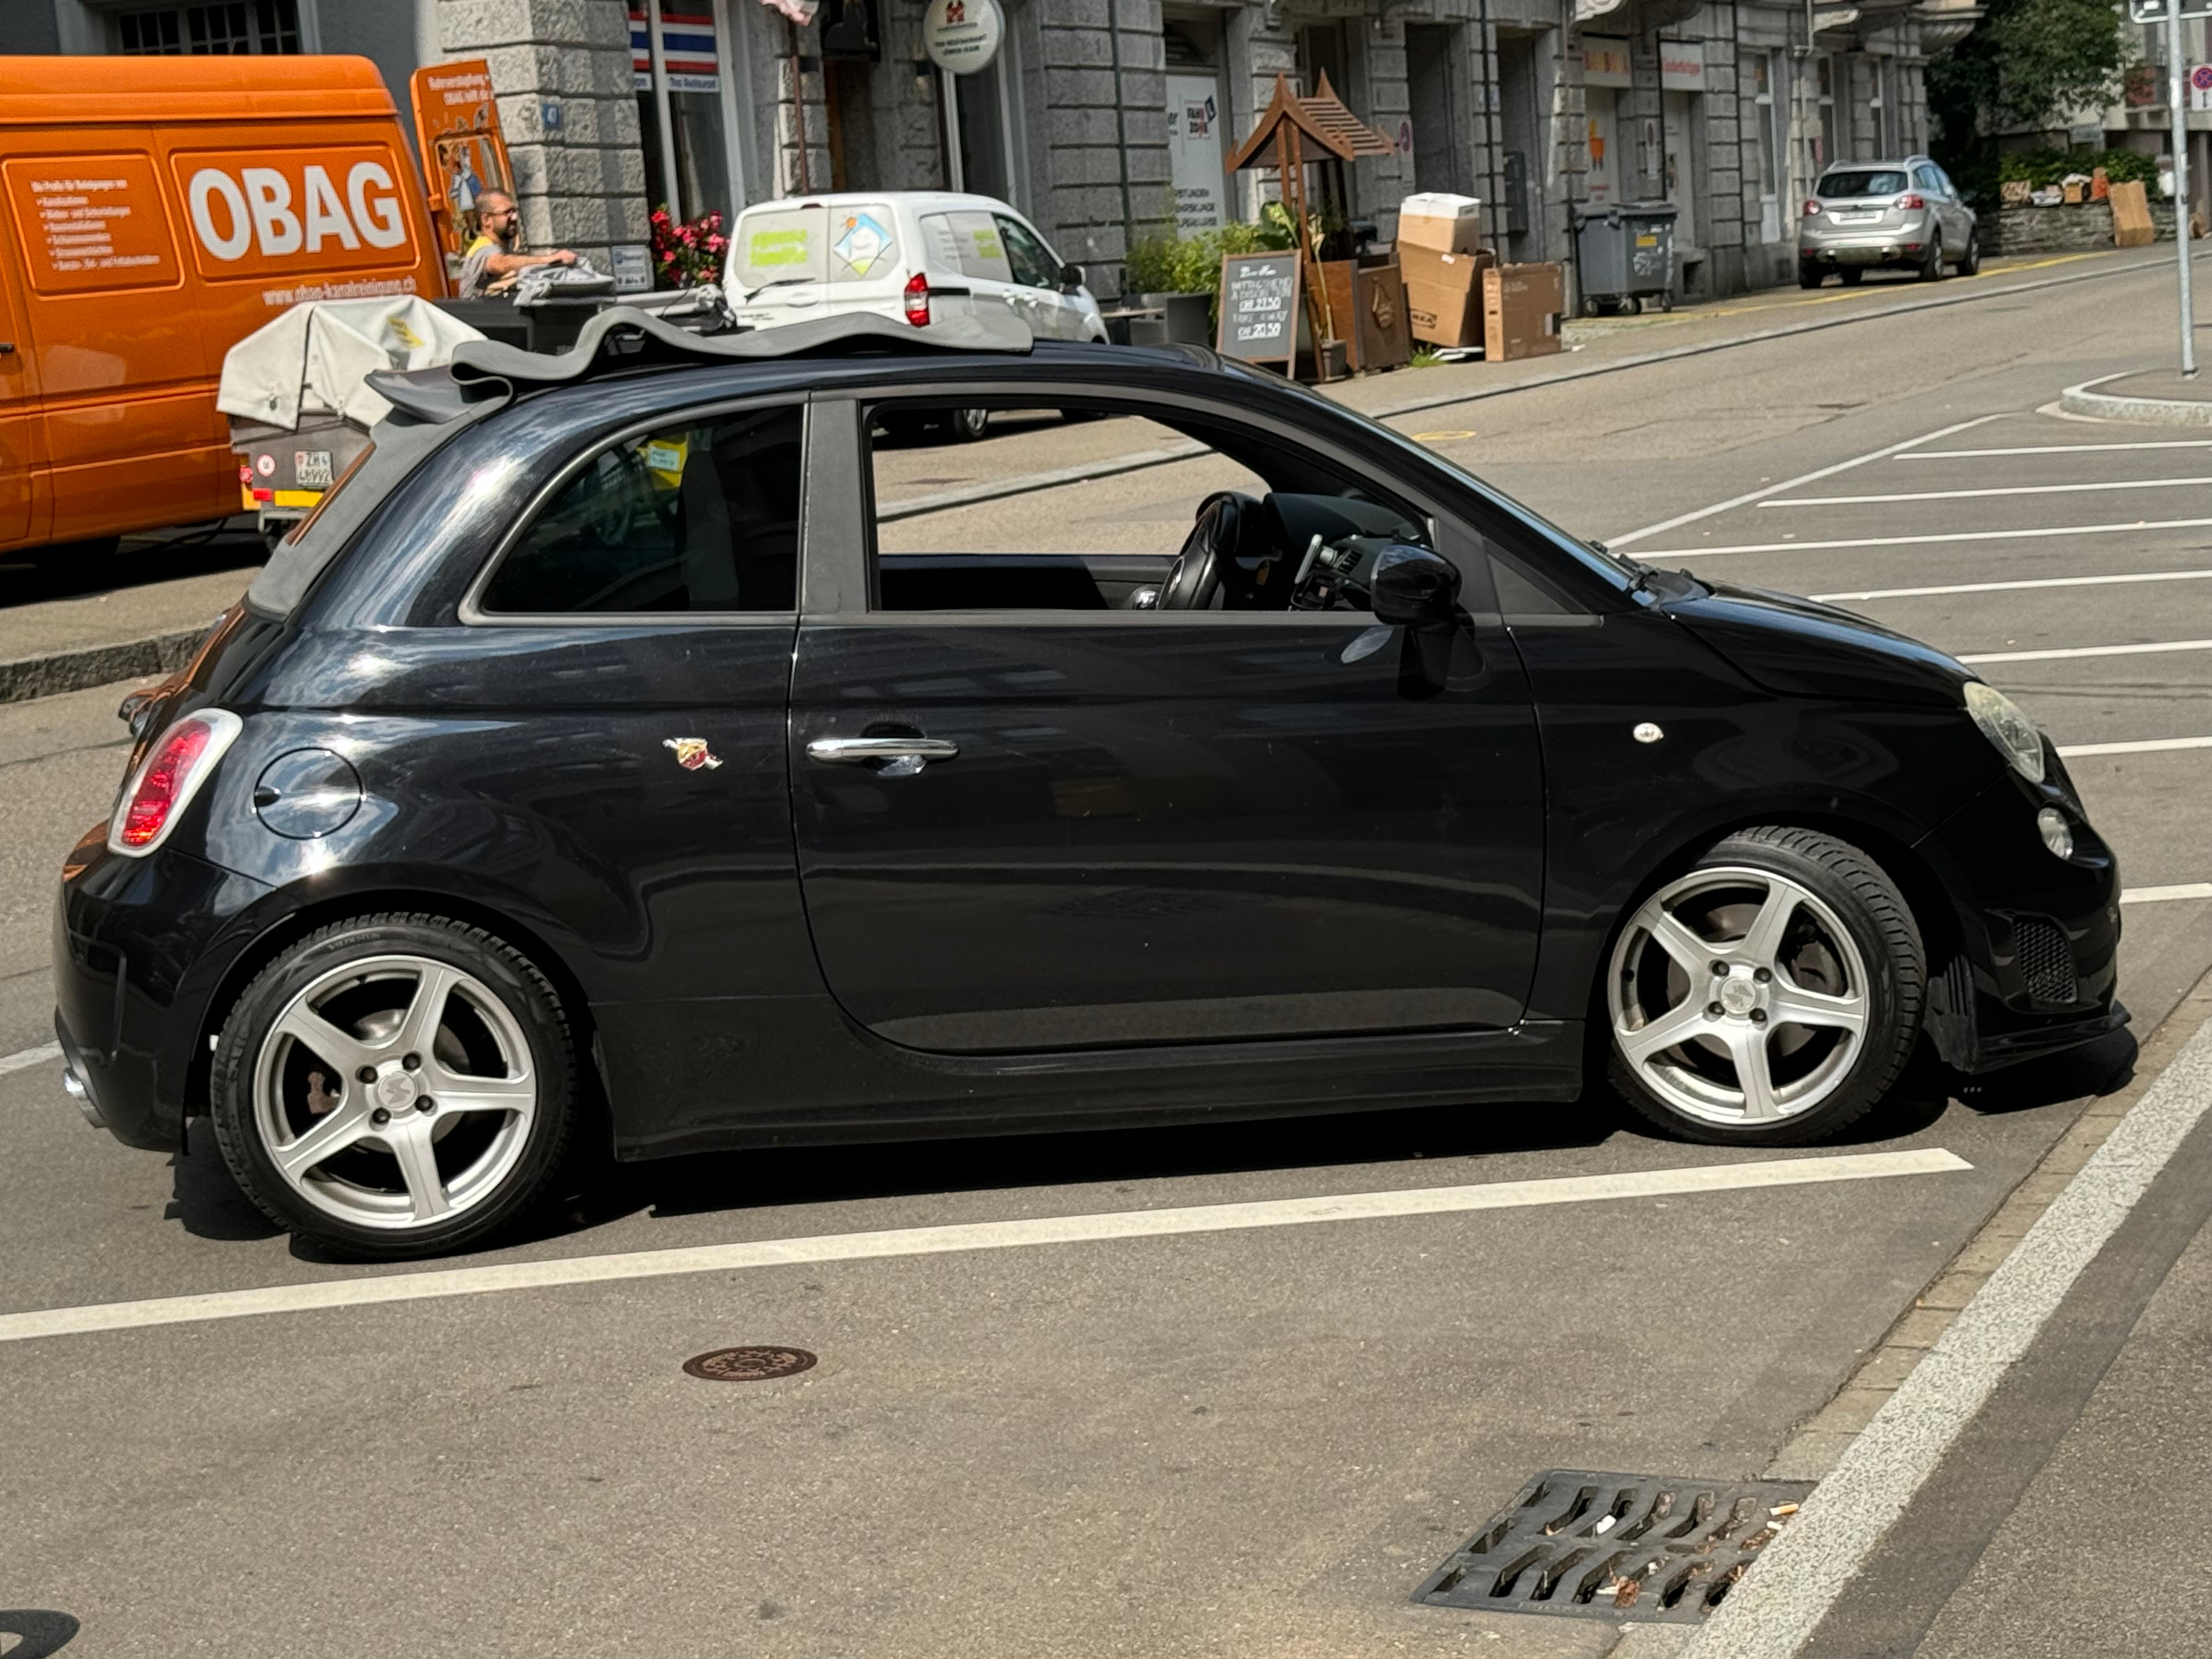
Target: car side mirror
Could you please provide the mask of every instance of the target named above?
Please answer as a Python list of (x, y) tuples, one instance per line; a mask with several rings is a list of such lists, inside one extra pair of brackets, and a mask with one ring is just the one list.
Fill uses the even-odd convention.
[(1456, 566), (1430, 549), (1399, 543), (1384, 549), (1377, 557), (1368, 580), (1372, 612), (1378, 622), (1418, 629), (1449, 626), (1455, 618), (1461, 578)]
[(1085, 278), (1084, 268), (1079, 264), (1070, 263), (1062, 264), (1058, 274), (1059, 287), (1063, 293), (1073, 293), (1083, 287)]

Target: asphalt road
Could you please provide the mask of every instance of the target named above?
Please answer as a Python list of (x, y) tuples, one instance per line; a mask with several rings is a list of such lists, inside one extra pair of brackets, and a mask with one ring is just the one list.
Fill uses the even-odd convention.
[[(1961, 1101), (1909, 1100), (1850, 1153), (1947, 1151), (1968, 1165), (1809, 1185), (1574, 1189), (1582, 1200), (1286, 1225), (1278, 1201), (1510, 1182), (1641, 1176), (1752, 1161), (1650, 1139), (1598, 1098), (1580, 1105), (698, 1160), (631, 1171), (552, 1230), (463, 1265), (552, 1264), (538, 1287), (289, 1311), (290, 1288), (389, 1278), (295, 1253), (231, 1189), (204, 1136), (181, 1161), (126, 1151), (82, 1127), (46, 1064), (0, 1073), (0, 1315), (263, 1290), (130, 1329), (0, 1341), (1, 1605), (82, 1621), (71, 1656), (749, 1652), (835, 1655), (1597, 1655), (1614, 1635), (1606, 1622), (1445, 1613), (1405, 1605), (1413, 1584), (1534, 1473), (1550, 1467), (1755, 1475), (2068, 1124), (2108, 1055), (2002, 1076)], [(2166, 278), (2154, 270), (1652, 366), (1407, 418), (1431, 443), (1571, 528), (1713, 575), (1828, 594), (1969, 655), (2070, 746), (2212, 737), (2211, 651), (2020, 657), (2212, 640), (2212, 447), (2143, 448), (2177, 435), (2039, 414), (2070, 382), (2160, 362), (2171, 332)], [(62, 850), (106, 809), (120, 759), (113, 689), (0, 708), (0, 1055), (43, 1040), (48, 884)], [(2077, 755), (2069, 761), (2130, 885), (2123, 992), (2147, 1029), (2212, 962), (2212, 897), (2168, 895), (2212, 880), (2202, 827), (2212, 747)], [(585, 1262), (659, 1249), (1017, 1222), (995, 1249), (859, 1257), (802, 1244), (786, 1262), (590, 1283)], [(1087, 517), (1157, 535), (1203, 483), (1184, 466), (1102, 480)], [(1054, 1218), (1219, 1204), (1259, 1205), (1225, 1226), (1054, 1243)], [(789, 1380), (739, 1386), (685, 1376), (686, 1356), (745, 1342), (796, 1344), (822, 1363)], [(975, 447), (1000, 468), (1049, 465), (1042, 430)], [(1051, 446), (1126, 442), (1105, 425), (1052, 429)]]

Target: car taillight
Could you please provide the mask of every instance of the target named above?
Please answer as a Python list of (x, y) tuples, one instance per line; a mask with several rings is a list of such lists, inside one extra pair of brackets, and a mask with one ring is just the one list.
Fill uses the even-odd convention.
[(906, 320), (916, 326), (928, 325), (931, 321), (929, 282), (925, 273), (916, 272), (908, 280), (903, 291), (903, 304)]
[(225, 710), (210, 708), (178, 720), (164, 731), (127, 783), (111, 822), (108, 842), (112, 852), (141, 857), (159, 847), (242, 727), (239, 717)]
[(1803, 216), (1808, 217), (1819, 216), (1822, 210), (1821, 203), (1816, 199), (1808, 199), (1803, 204)]
[(1916, 210), (1924, 209), (1926, 203), (1923, 196), (1917, 193), (1908, 193), (1897, 198), (1893, 204), (1895, 209), (1905, 210)]

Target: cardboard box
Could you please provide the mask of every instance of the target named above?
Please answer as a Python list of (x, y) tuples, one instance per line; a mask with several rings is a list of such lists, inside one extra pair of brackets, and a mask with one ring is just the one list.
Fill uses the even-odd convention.
[(1402, 246), (1411, 246), (1445, 253), (1471, 254), (1480, 249), (1480, 198), (1437, 192), (1412, 195), (1401, 200), (1396, 241)]
[(1564, 268), (1556, 263), (1493, 267), (1485, 271), (1483, 284), (1483, 337), (1486, 361), (1497, 362), (1559, 352), (1562, 349), (1561, 329), (1564, 309)]
[(2147, 191), (2142, 181), (2114, 183), (2111, 187), (2110, 202), (2113, 217), (2115, 246), (2124, 247), (2151, 245), (2156, 237), (2148, 210)]
[(1439, 252), (1401, 243), (1397, 251), (1406, 288), (1407, 312), (1413, 338), (1430, 343), (1450, 346), (1476, 345), (1482, 342), (1482, 273), (1496, 264), (1495, 256), (1486, 252), (1468, 254)]
[(1329, 261), (1320, 265), (1336, 331), (1347, 343), (1347, 366), (1354, 372), (1364, 373), (1398, 367), (1407, 362), (1410, 353), (1406, 289), (1395, 259), (1379, 264)]

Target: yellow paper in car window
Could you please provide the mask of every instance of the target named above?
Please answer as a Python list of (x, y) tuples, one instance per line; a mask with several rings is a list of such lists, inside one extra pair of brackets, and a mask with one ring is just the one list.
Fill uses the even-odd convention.
[(672, 437), (656, 437), (647, 440), (640, 453), (647, 471), (656, 481), (672, 489), (680, 487), (689, 448), (688, 434)]
[(1000, 238), (995, 228), (975, 228), (969, 233), (978, 260), (990, 264), (1005, 264), (1006, 258)]
[(805, 266), (810, 261), (810, 235), (805, 228), (780, 228), (757, 230), (748, 238), (744, 264), (761, 270)]

